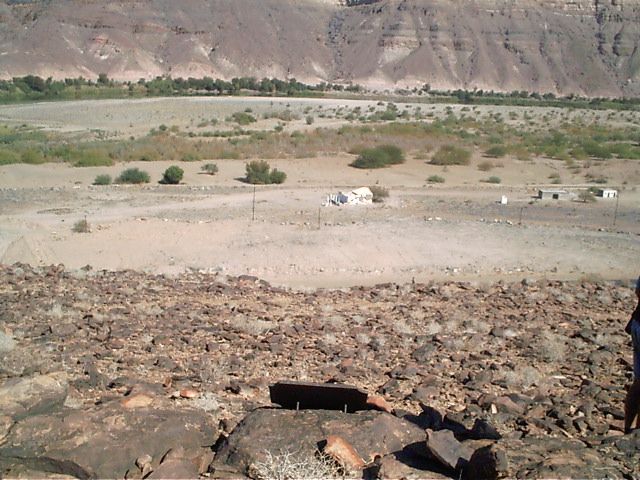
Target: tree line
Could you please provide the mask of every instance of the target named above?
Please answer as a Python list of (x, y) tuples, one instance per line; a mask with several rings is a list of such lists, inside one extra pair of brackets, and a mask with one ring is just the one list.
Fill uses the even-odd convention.
[(159, 76), (150, 80), (142, 78), (136, 82), (110, 80), (106, 74), (102, 73), (94, 80), (81, 77), (56, 80), (50, 77), (46, 79), (33, 75), (28, 75), (0, 81), (0, 101), (5, 103), (34, 100), (54, 100), (104, 98), (187, 95), (238, 95), (245, 91), (263, 95), (296, 96), (319, 94), (326, 92), (360, 92), (363, 88), (358, 85), (346, 85), (322, 82), (313, 86), (300, 82), (293, 78), (286, 80), (274, 78), (264, 78), (260, 80), (253, 77), (234, 78), (228, 81), (209, 77), (197, 78), (172, 78), (168, 76)]

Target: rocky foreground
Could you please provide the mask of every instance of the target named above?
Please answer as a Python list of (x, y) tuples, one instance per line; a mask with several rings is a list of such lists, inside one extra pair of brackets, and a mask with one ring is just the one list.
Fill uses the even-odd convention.
[[(622, 434), (623, 401), (631, 373), (631, 343), (623, 329), (636, 300), (630, 288), (611, 283), (530, 281), (486, 286), (466, 283), (387, 285), (331, 291), (297, 292), (276, 288), (251, 277), (234, 278), (195, 273), (173, 278), (132, 272), (66, 271), (61, 265), (38, 269), (19, 264), (0, 267), (0, 477), (117, 478), (261, 477), (255, 467), (287, 449), (292, 452), (334, 433), (350, 440), (366, 462), (362, 449), (376, 441), (380, 478), (459, 478), (455, 466), (442, 461), (410, 461), (393, 449), (394, 442), (410, 442), (419, 457), (425, 441), (477, 452), (483, 446), (501, 454), (497, 476), (519, 477), (631, 478), (640, 474), (637, 464), (640, 433)], [(298, 412), (255, 408), (270, 406), (268, 386), (279, 380), (346, 383), (385, 398), (395, 412), (366, 411), (355, 414), (320, 411)]]

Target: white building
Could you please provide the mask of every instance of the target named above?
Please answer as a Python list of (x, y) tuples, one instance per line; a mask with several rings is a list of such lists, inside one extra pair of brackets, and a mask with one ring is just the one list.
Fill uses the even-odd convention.
[(371, 204), (373, 200), (373, 194), (368, 187), (361, 187), (348, 192), (340, 192), (337, 194), (332, 194), (328, 195), (325, 205), (332, 205), (330, 204), (339, 205), (354, 205)]
[(599, 197), (606, 198), (615, 198), (619, 195), (618, 194), (617, 190), (613, 189), (599, 189), (598, 194)]

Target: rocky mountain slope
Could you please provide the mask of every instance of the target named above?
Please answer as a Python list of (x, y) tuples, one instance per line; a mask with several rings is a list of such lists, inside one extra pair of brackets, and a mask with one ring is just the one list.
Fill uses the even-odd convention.
[(104, 1), (63, 0), (3, 2), (0, 8), (0, 77), (36, 74), (45, 77), (95, 77), (102, 72), (116, 79), (134, 80), (162, 75), (230, 78), (236, 76), (294, 77), (304, 82), (354, 82), (380, 88), (430, 84), (433, 88), (515, 90), (611, 96), (640, 94), (640, 2), (636, 0), (518, 0), (413, 0), (344, 1), (338, 0), (185, 0), (178, 2), (168, 0)]
[[(624, 388), (631, 374), (629, 336), (622, 330), (635, 301), (632, 289), (610, 283), (529, 281), (484, 286), (470, 283), (412, 284), (298, 292), (275, 288), (252, 277), (229, 277), (192, 273), (173, 278), (132, 272), (67, 271), (61, 266), (34, 268), (18, 264), (0, 269), (0, 475), (32, 479), (61, 473), (78, 478), (144, 478), (155, 469), (154, 478), (193, 478), (211, 469), (212, 460), (236, 467), (247, 458), (219, 449), (218, 436), (227, 434), (255, 406), (269, 406), (268, 385), (281, 380), (348, 383), (386, 398), (398, 419), (381, 418), (375, 438), (386, 436), (386, 429), (407, 420), (421, 437), (426, 428), (491, 439), (507, 455), (503, 473), (509, 478), (637, 478), (640, 433), (622, 434)], [(451, 478), (413, 463), (392, 451), (381, 460), (389, 478)], [(248, 444), (253, 450), (278, 449), (291, 431), (265, 438), (265, 423)], [(333, 421), (333, 431), (346, 423)], [(300, 444), (315, 439), (300, 436)], [(171, 476), (168, 467), (181, 469)]]

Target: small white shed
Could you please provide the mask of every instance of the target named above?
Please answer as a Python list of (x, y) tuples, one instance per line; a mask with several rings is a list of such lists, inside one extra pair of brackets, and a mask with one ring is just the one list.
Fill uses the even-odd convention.
[(373, 201), (373, 194), (368, 187), (360, 187), (348, 192), (340, 192), (336, 194), (332, 194), (328, 195), (326, 205), (334, 204), (335, 205), (356, 205), (371, 204)]
[(540, 199), (553, 199), (557, 200), (562, 199), (566, 199), (569, 197), (569, 193), (565, 190), (543, 189), (538, 190), (538, 195)]
[(618, 191), (614, 189), (599, 189), (598, 192), (598, 196), (604, 198), (616, 198), (618, 195)]

